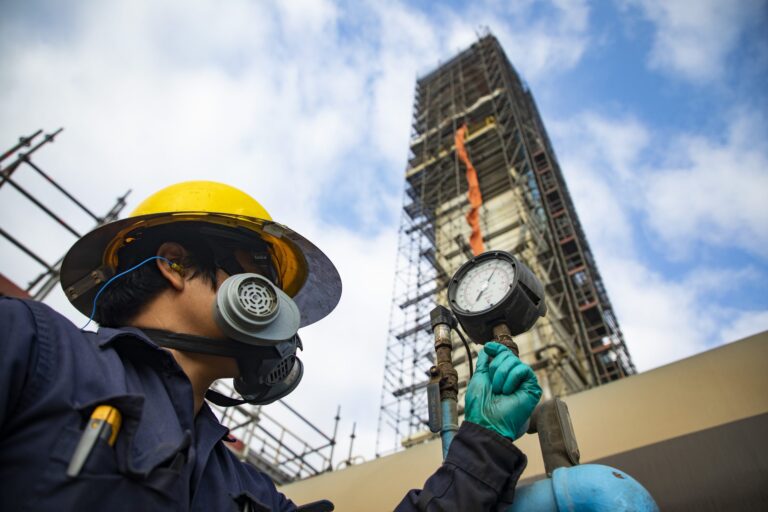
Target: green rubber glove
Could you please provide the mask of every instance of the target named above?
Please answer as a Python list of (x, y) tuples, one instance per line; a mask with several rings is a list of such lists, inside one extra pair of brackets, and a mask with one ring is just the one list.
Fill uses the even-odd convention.
[[(513, 440), (524, 434), (527, 422), (541, 396), (542, 392), (534, 372), (530, 367), (522, 362), (510, 349), (496, 342), (488, 342), (478, 355), (476, 371), (468, 386), (465, 399), (465, 419), (494, 431)], [(494, 359), (489, 363), (490, 356)]]

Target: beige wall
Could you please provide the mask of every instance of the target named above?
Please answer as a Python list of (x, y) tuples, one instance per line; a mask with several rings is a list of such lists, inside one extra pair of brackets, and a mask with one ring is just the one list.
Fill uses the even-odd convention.
[[(582, 456), (582, 463), (690, 433), (768, 412), (768, 330), (758, 335), (720, 347), (678, 362), (564, 398), (569, 407)], [(441, 450), (439, 441), (422, 444), (396, 454), (285, 486), (280, 490), (299, 504), (325, 498), (334, 502), (338, 511), (377, 510), (392, 510), (409, 489), (420, 487), (440, 463)], [(544, 473), (536, 435), (526, 435), (515, 443), (528, 455), (529, 463), (523, 479)]]

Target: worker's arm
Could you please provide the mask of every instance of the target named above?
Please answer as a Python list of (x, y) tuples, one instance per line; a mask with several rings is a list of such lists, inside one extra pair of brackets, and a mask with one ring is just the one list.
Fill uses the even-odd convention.
[(426, 481), (423, 490), (411, 490), (397, 507), (397, 511), (422, 510), (464, 511), (469, 510), (494, 510), (498, 505), (511, 503), (515, 486), (526, 465), (526, 457), (512, 442), (522, 433), (525, 424), (540, 398), (541, 391), (533, 371), (505, 347), (497, 343), (488, 343), (478, 356), (477, 369), (468, 387), (465, 402), (465, 420), (451, 444), (447, 458), (437, 472)]
[(31, 311), (22, 301), (8, 298), (0, 298), (0, 433), (6, 432), (10, 420), (19, 403), (24, 397), (23, 390), (32, 384), (32, 371), (36, 358), (36, 348), (35, 341), (37, 337), (36, 326)]

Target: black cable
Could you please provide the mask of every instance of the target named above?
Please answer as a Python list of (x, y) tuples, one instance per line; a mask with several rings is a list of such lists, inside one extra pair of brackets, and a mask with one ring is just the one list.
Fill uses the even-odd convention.
[(466, 339), (459, 328), (455, 329), (462, 341), (466, 349), (469, 368), (469, 374), (471, 380), (474, 372), (471, 351), (468, 343)]

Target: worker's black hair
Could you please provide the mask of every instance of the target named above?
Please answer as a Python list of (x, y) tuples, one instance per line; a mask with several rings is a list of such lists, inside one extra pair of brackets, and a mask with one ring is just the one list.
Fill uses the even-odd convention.
[[(158, 249), (164, 242), (175, 242), (185, 248), (187, 255), (183, 260), (177, 262), (183, 267), (185, 279), (204, 279), (214, 290), (216, 286), (216, 267), (213, 250), (209, 241), (199, 233), (200, 224), (195, 222), (177, 223), (151, 228), (142, 232), (132, 233), (128, 236), (135, 239), (118, 251), (118, 273), (128, 269), (157, 254)], [(145, 305), (170, 285), (160, 272), (154, 262), (150, 262), (117, 279), (104, 289), (96, 304), (95, 320), (103, 327), (118, 327), (128, 325), (138, 314)]]

